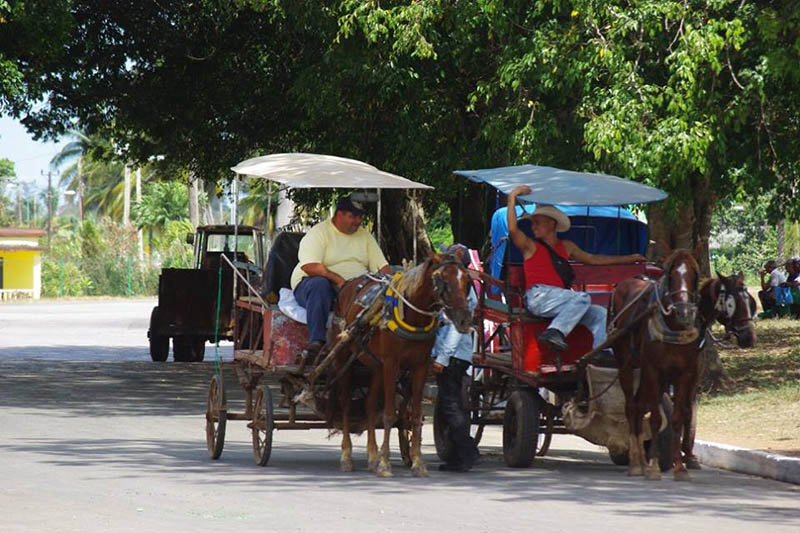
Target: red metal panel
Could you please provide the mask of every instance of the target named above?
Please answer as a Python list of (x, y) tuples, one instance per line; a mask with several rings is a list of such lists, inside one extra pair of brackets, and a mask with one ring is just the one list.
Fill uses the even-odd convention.
[(514, 354), (515, 368), (520, 368), (527, 372), (539, 372), (542, 365), (556, 365), (558, 356), (560, 355), (561, 364), (566, 365), (575, 363), (583, 355), (590, 351), (592, 346), (592, 336), (588, 329), (579, 325), (566, 337), (569, 345), (569, 350), (559, 354), (541, 347), (537, 341), (537, 336), (549, 326), (549, 322), (540, 322), (517, 324), (512, 324), (512, 339), (514, 329), (520, 330), (521, 344), (522, 364), (518, 367), (516, 363), (518, 358), (517, 345), (514, 345)]

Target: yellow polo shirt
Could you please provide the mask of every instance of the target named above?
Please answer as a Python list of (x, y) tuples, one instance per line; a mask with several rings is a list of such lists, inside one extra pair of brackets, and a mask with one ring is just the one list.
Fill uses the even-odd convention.
[(320, 263), (346, 280), (354, 278), (368, 272), (375, 272), (388, 264), (380, 248), (372, 235), (361, 226), (354, 234), (344, 234), (336, 228), (331, 218), (315, 225), (302, 239), (299, 246), (298, 257), (299, 261), (291, 276), (291, 286), (293, 291), (307, 274), (302, 270), (302, 266), (311, 263)]

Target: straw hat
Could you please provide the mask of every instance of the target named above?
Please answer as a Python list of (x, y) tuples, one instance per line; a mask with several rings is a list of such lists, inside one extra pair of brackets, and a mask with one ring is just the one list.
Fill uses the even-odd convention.
[(567, 215), (556, 207), (548, 205), (538, 205), (530, 216), (540, 215), (548, 217), (556, 221), (557, 224), (556, 229), (557, 232), (563, 232), (568, 231), (571, 225), (570, 221)]

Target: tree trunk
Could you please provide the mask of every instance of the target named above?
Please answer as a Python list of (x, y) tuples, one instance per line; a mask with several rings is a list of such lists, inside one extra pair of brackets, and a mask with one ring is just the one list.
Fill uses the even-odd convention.
[(423, 211), (418, 202), (414, 202), (407, 192), (399, 190), (383, 190), (382, 198), (381, 243), (379, 243), (390, 264), (401, 265), (403, 259), (412, 260), (414, 253), (413, 237), (416, 229), (417, 243), (417, 262), (421, 262), (432, 253), (432, 246), (425, 230), (425, 220)]
[(491, 201), (493, 198), (487, 186), (478, 185), (470, 183), (460, 185), (459, 193), (456, 198), (448, 202), (451, 214), (451, 228), (455, 242), (462, 244), (470, 248), (482, 250), (489, 238), (491, 214), (495, 211), (494, 205)]
[(711, 183), (708, 177), (698, 176), (692, 183), (693, 198), (674, 198), (670, 206), (663, 202), (648, 205), (647, 214), (650, 239), (657, 244), (649, 248), (648, 254), (651, 260), (661, 258), (665, 253), (662, 243), (672, 250), (678, 248), (694, 250), (698, 242), (702, 243), (702, 252), (699, 263), (702, 276), (711, 276), (709, 256), (709, 240), (711, 228), (711, 219), (717, 196), (711, 191)]
[(199, 216), (198, 193), (198, 180), (191, 170), (189, 173), (188, 187), (189, 209), (189, 217), (192, 225), (195, 229), (199, 224), (200, 217)]

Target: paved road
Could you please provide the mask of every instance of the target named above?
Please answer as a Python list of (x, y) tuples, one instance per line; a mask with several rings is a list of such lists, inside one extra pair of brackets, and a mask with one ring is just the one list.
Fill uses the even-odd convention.
[[(253, 463), (248, 430), (244, 422), (230, 422), (223, 458), (213, 462), (206, 458), (204, 435), (204, 396), (213, 363), (157, 364), (147, 361), (143, 335), (151, 302), (111, 301), (0, 306), (0, 509), (0, 531), (368, 531), (494, 531), (528, 529), (543, 531), (696, 531), (800, 531), (800, 487), (711, 469), (696, 473), (692, 483), (652, 482), (625, 477), (624, 469), (611, 465), (604, 452), (573, 437), (556, 437), (550, 455), (525, 471), (505, 468), (500, 457), (501, 432), (490, 427), (482, 442), (483, 462), (467, 475), (436, 473), (430, 426), (426, 426), (424, 455), (432, 470), (430, 479), (412, 479), (394, 451), (395, 479), (381, 480), (365, 470), (364, 437), (355, 440), (358, 471), (348, 474), (338, 472), (338, 438), (327, 439), (324, 431), (277, 432), (270, 466), (261, 469)], [(232, 371), (225, 376), (234, 403), (241, 398)], [(97, 321), (93, 328), (82, 325), (87, 316)]]

